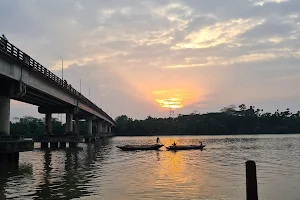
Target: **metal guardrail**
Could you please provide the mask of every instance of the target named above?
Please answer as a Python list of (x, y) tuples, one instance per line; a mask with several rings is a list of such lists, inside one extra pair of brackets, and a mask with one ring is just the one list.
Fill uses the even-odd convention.
[(2, 52), (14, 59), (20, 62), (27, 67), (32, 70), (42, 75), (47, 79), (58, 86), (62, 89), (66, 91), (80, 99), (87, 105), (103, 115), (114, 123), (114, 120), (106, 113), (100, 108), (93, 103), (76, 90), (65, 80), (64, 81), (57, 76), (49, 70), (36, 61), (35, 60), (12, 44), (7, 41), (2, 37), (0, 35), (0, 52)]

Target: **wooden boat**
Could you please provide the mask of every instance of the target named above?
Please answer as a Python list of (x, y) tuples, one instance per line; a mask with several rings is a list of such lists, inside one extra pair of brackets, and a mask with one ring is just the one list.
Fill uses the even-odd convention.
[(132, 145), (118, 146), (116, 147), (124, 151), (128, 151), (143, 150), (157, 150), (163, 146), (165, 145), (162, 144), (156, 144), (152, 145)]
[(206, 145), (176, 145), (174, 146), (168, 146), (167, 148), (167, 146), (165, 147), (169, 150), (187, 150), (194, 149), (198, 149), (202, 150)]

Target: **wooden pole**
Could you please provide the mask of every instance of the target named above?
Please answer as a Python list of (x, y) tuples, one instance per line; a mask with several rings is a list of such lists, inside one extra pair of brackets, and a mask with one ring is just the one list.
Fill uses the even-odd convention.
[(257, 182), (256, 167), (256, 166), (255, 162), (250, 160), (246, 162), (246, 188), (247, 200), (258, 200)]

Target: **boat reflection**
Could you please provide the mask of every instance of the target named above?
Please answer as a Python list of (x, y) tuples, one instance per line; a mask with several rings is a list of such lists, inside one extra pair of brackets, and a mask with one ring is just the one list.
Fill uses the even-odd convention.
[(160, 161), (159, 149), (158, 151), (157, 149), (156, 153), (157, 161)]

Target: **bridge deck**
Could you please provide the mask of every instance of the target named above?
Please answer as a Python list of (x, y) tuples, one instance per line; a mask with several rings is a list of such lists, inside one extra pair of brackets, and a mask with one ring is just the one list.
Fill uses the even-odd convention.
[[(67, 94), (75, 98), (77, 103), (73, 103), (69, 106), (75, 106), (88, 113), (91, 115), (94, 115), (108, 122), (113, 126), (116, 125), (114, 121), (109, 115), (80, 93), (64, 80), (61, 79), (49, 70), (36, 61), (28, 55), (4, 39), (4, 38), (0, 37), (0, 55), (5, 61), (9, 59), (9, 62), (3, 64), (0, 68), (0, 76), (3, 71), (3, 76), (9, 76), (6, 78), (10, 78), (13, 76), (14, 72), (13, 66), (17, 65), (18, 66), (23, 69), (25, 69), (29, 72), (33, 74), (37, 74), (39, 77), (43, 77), (46, 82), (56, 87), (60, 88), (60, 91), (64, 91), (66, 95)], [(33, 101), (31, 97), (30, 102), (28, 99), (27, 102), (31, 103), (40, 99), (35, 98)], [(9, 65), (9, 68), (7, 68), (8, 63), (15, 63), (13, 65)], [(20, 82), (20, 77), (14, 79)], [(52, 90), (48, 88), (47, 91), (51, 91)], [(22, 98), (16, 100), (22, 101)], [(57, 98), (61, 96), (58, 94)], [(42, 92), (46, 92), (44, 89)], [(64, 101), (64, 98), (60, 99)], [(70, 101), (66, 103), (68, 103), (69, 105)], [(48, 100), (51, 101), (51, 99)]]

